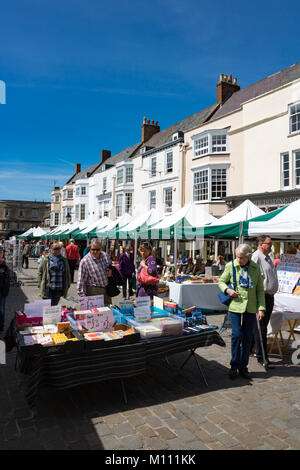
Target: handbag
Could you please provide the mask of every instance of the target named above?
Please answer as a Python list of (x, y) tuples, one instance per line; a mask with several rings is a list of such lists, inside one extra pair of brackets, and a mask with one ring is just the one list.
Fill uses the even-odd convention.
[(152, 276), (143, 268), (140, 273), (138, 277), (138, 279), (142, 284), (147, 285), (155, 285), (159, 283), (159, 277), (157, 276)]
[[(226, 294), (221, 291), (221, 292), (218, 293), (218, 296), (221, 303), (227, 306), (229, 306), (231, 302), (232, 298), (229, 294)], [(236, 279), (236, 271), (234, 266), (234, 262), (232, 260), (233, 278), (234, 285), (233, 288), (231, 284), (226, 285), (231, 289), (236, 290), (237, 286)]]

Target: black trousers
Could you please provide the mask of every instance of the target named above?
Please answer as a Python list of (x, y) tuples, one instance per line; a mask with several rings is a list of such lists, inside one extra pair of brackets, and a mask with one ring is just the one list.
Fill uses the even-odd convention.
[[(268, 325), (272, 312), (274, 304), (274, 296), (265, 293), (265, 300), (266, 308), (264, 317), (260, 321), (260, 327), (262, 335), (263, 344), (266, 360), (268, 360), (267, 349), (267, 329)], [(254, 338), (257, 360), (261, 362), (263, 359), (262, 351), (257, 322), (255, 322), (254, 333)]]
[(24, 262), (25, 264), (25, 269), (28, 269), (29, 259), (30, 258), (26, 255), (23, 255), (22, 260), (22, 267), (24, 267)]
[(123, 297), (126, 298), (127, 288), (127, 281), (128, 283), (129, 296), (133, 296), (132, 281), (132, 276), (122, 276), (123, 278)]
[(76, 260), (68, 259), (68, 262), (70, 270), (71, 281), (73, 284), (74, 280), (74, 274), (76, 266)]

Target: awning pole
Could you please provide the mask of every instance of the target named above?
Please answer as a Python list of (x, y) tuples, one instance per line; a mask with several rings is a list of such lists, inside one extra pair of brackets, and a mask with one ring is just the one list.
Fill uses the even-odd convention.
[(175, 278), (177, 274), (177, 239), (176, 226), (174, 232), (174, 258), (175, 274)]

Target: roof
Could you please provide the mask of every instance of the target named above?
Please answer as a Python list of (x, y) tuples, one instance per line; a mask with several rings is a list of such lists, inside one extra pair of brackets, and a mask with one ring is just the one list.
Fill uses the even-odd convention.
[(300, 78), (300, 62), (286, 68), (255, 83), (232, 94), (220, 107), (210, 120), (210, 121), (215, 120), (241, 108), (243, 103), (280, 87)]
[(206, 121), (217, 108), (219, 105), (215, 104), (214, 105), (192, 115), (173, 125), (155, 134), (148, 140), (144, 144), (147, 146), (155, 148), (159, 147), (167, 143), (172, 141), (172, 135), (178, 131), (185, 132), (194, 128)]
[(90, 173), (90, 175), (99, 167), (101, 163), (100, 162), (78, 173), (73, 175), (65, 184), (68, 184), (73, 183), (78, 180), (86, 178), (88, 173)]
[[(125, 149), (114, 155), (106, 160), (105, 160), (104, 164), (109, 165), (116, 165), (118, 162), (123, 161), (131, 157), (131, 156), (135, 151), (141, 144), (141, 142), (139, 142)], [(101, 170), (102, 164), (93, 170), (93, 174), (96, 174), (101, 172)]]

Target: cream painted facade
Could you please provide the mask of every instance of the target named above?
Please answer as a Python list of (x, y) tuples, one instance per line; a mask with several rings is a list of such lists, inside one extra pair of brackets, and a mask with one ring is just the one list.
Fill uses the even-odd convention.
[[(209, 122), (185, 133), (185, 143), (182, 150), (182, 164), (185, 168), (181, 183), (184, 188), (184, 203), (195, 199), (195, 194), (199, 196), (199, 190), (195, 190), (194, 181), (200, 176), (207, 175), (206, 168), (210, 174), (210, 178), (217, 173), (213, 170), (226, 168), (227, 176), (227, 196), (244, 195), (295, 189), (300, 187), (300, 131), (290, 133), (290, 105), (300, 102), (300, 79), (243, 103), (240, 109), (218, 119)], [(207, 131), (209, 136), (214, 131), (227, 133), (227, 146), (224, 152), (211, 152), (203, 156), (195, 155), (195, 140), (204, 136)], [(211, 196), (213, 190), (211, 186), (210, 196), (202, 201), (194, 201), (202, 205), (204, 209), (215, 216), (223, 216), (227, 211), (227, 206), (224, 199), (213, 200)], [(283, 166), (282, 155), (285, 155), (286, 170), (283, 175)], [(207, 181), (212, 186), (212, 180)]]

